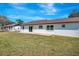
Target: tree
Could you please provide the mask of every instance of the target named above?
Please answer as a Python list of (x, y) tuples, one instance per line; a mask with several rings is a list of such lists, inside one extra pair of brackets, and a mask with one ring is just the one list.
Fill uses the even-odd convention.
[(79, 17), (79, 12), (77, 10), (73, 10), (71, 14), (70, 13), (69, 18), (74, 17)]
[(17, 19), (16, 22), (18, 24), (23, 24), (23, 21), (21, 19)]
[(14, 23), (5, 16), (1, 16), (0, 14), (0, 24), (2, 24), (2, 26), (9, 24), (11, 24)]

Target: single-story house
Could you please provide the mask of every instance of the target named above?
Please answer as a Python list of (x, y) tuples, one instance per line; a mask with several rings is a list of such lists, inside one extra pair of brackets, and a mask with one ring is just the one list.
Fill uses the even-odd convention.
[(30, 33), (35, 34), (48, 35), (57, 35), (68, 36), (75, 37), (79, 37), (79, 14), (77, 13), (73, 13), (67, 18), (62, 19), (48, 20), (40, 20), (28, 22), (20, 25), (18, 24), (11, 24), (0, 27), (1, 29), (9, 31), (18, 31), (22, 33)]
[(79, 37), (79, 12), (72, 12), (68, 17), (68, 18), (63, 19), (59, 19), (55, 20), (57, 19), (53, 20), (55, 19), (49, 20), (39, 20), (30, 22), (23, 24), (21, 28), (23, 29), (19, 32), (26, 33), (31, 33), (45, 35), (59, 35), (66, 36)]
[(41, 20), (29, 22), (25, 24), (23, 24), (22, 30), (19, 32), (26, 33), (35, 33), (40, 34), (44, 35), (42, 34), (53, 35), (61, 35), (66, 36), (79, 37), (79, 17), (75, 17), (73, 18), (62, 19), (52, 20)]

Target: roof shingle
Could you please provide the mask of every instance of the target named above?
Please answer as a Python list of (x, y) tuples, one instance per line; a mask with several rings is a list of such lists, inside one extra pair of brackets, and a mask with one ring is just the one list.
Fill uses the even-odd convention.
[(68, 23), (79, 23), (79, 17), (74, 17), (76, 18), (71, 18), (63, 19), (51, 20), (40, 20), (29, 22), (28, 22), (22, 25), (36, 25), (49, 24), (55, 24)]

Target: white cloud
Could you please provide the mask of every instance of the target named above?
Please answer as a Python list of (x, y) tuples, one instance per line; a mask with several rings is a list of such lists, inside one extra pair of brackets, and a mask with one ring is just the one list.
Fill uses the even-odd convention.
[(62, 18), (68, 18), (68, 15), (63, 15)]
[(41, 20), (46, 19), (44, 17), (36, 16), (23, 16), (25, 19), (30, 20)]
[(23, 4), (19, 3), (11, 3), (10, 6), (16, 9), (18, 9), (23, 10), (27, 8), (23, 7)]
[[(58, 10), (54, 7), (54, 3), (40, 3), (42, 4), (37, 4), (43, 9), (38, 12), (40, 12), (46, 15), (54, 15), (57, 11)], [(29, 7), (24, 7), (24, 4), (22, 3), (11, 3), (10, 6), (14, 8), (15, 9), (16, 9), (29, 12), (32, 13), (36, 13), (36, 11), (28, 8)]]
[(33, 13), (37, 12), (36, 11), (28, 8), (29, 7), (24, 7), (25, 4), (23, 3), (10, 3), (10, 6), (14, 9), (20, 10), (24, 12)]
[(58, 10), (54, 7), (54, 3), (46, 3), (42, 4), (39, 4), (39, 6), (44, 10), (39, 11), (45, 13), (45, 15), (54, 15), (57, 11)]
[(22, 16), (20, 15), (8, 15), (9, 18), (20, 18)]
[(45, 19), (45, 18), (38, 16), (31, 16), (19, 15), (8, 15), (9, 18), (20, 19), (18, 18), (29, 20), (29, 19), (32, 20), (40, 20)]
[(38, 16), (34, 16), (36, 17), (27, 17), (28, 19), (37, 20), (41, 20), (45, 19), (45, 18)]

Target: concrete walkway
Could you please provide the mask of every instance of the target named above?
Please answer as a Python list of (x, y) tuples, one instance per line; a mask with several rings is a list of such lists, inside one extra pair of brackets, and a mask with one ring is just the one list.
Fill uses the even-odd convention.
[[(47, 36), (51, 36), (53, 34), (45, 33), (40, 33), (30, 32), (26, 32), (27, 34), (31, 34), (42, 35)], [(24, 32), (19, 32), (22, 33), (26, 33)]]
[[(55, 36), (55, 34), (45, 33), (41, 33), (29, 32), (19, 32), (21, 33), (32, 34), (40, 35), (49, 36)], [(65, 36), (66, 37), (78, 37), (79, 39), (79, 36)], [(63, 36), (65, 35), (57, 35), (59, 36)]]

